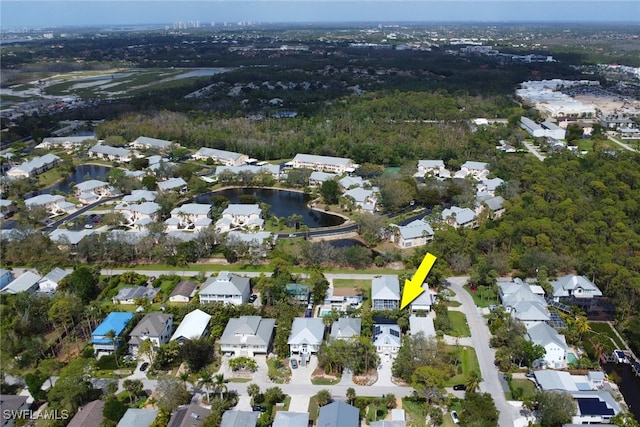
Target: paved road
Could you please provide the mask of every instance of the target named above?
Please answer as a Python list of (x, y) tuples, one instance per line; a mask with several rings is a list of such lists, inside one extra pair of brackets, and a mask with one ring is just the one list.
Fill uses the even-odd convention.
[(528, 151), (541, 161), (544, 161), (545, 157), (531, 144), (525, 141), (523, 141), (523, 145), (525, 146)]
[(636, 152), (638, 152), (638, 150), (636, 150), (627, 144), (615, 138), (610, 135), (607, 135), (607, 138), (611, 141), (615, 143), (625, 149), (629, 151)]
[(499, 426), (504, 427), (510, 427), (514, 425), (514, 420), (517, 416), (515, 408), (507, 402), (500, 380), (500, 374), (494, 364), (495, 354), (493, 350), (489, 346), (490, 333), (487, 325), (480, 311), (475, 305), (472, 298), (463, 286), (467, 281), (469, 277), (453, 277), (448, 279), (451, 289), (456, 292), (456, 296), (462, 304), (463, 311), (466, 315), (471, 332), (471, 340), (477, 356), (483, 380), (480, 385), (481, 391), (489, 393), (493, 398), (497, 408), (500, 413)]

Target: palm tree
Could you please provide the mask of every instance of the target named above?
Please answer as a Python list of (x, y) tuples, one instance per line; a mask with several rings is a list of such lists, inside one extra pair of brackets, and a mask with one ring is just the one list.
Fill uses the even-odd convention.
[(199, 372), (199, 378), (197, 384), (198, 388), (205, 390), (207, 398), (207, 401), (210, 401), (210, 397), (209, 393), (214, 382), (212, 375), (212, 373), (205, 369)]
[(256, 396), (260, 394), (260, 388), (257, 384), (253, 383), (252, 383), (247, 386), (247, 392), (250, 397), (251, 397), (252, 401), (252, 403)]
[(579, 316), (575, 319), (574, 326), (576, 331), (579, 335), (579, 340), (582, 341), (582, 338), (584, 334), (588, 333), (591, 329), (586, 317), (584, 316)]
[(224, 393), (226, 393), (228, 389), (226, 385), (229, 381), (229, 380), (224, 378), (224, 374), (218, 374), (214, 376), (213, 383), (215, 392), (219, 392), (220, 394), (220, 399), (224, 399), (223, 398)]
[(184, 382), (185, 388), (186, 390), (187, 388), (187, 382), (188, 382), (190, 378), (190, 374), (186, 371), (184, 371), (180, 373), (179, 378)]
[(114, 349), (113, 353), (115, 362), (117, 368), (119, 368), (118, 361), (117, 352), (118, 342), (118, 338), (115, 332), (115, 330), (111, 329), (105, 334), (105, 338), (109, 340), (112, 345)]
[(355, 400), (356, 396), (356, 392), (354, 388), (353, 387), (349, 387), (346, 391), (346, 397), (349, 404), (353, 404), (353, 403)]
[(332, 399), (331, 394), (328, 390), (324, 389), (319, 391), (316, 395), (316, 400), (318, 407), (321, 407), (326, 405), (330, 403)]
[(472, 371), (467, 379), (465, 384), (467, 392), (474, 393), (478, 391), (480, 387), (480, 383), (482, 379), (480, 375), (477, 371)]

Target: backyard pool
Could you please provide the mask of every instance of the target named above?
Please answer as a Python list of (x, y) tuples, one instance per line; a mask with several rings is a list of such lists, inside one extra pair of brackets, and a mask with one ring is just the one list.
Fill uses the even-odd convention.
[(568, 354), (567, 352), (567, 360), (568, 364), (576, 364), (578, 360), (578, 359), (575, 355), (575, 354), (569, 352)]

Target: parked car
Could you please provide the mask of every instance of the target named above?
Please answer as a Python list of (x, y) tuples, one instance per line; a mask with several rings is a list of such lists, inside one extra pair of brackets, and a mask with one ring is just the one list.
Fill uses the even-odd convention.
[(453, 389), (457, 391), (464, 391), (466, 390), (466, 386), (463, 384), (457, 384), (453, 386)]
[(255, 405), (251, 407), (254, 412), (266, 412), (266, 407), (261, 406), (257, 405)]
[(148, 362), (144, 362), (140, 367), (140, 371), (143, 372), (145, 372), (149, 365), (149, 363)]
[(292, 369), (297, 369), (298, 367), (298, 363), (296, 359), (291, 359), (291, 365)]
[(528, 378), (534, 378), (535, 376), (534, 372), (529, 372), (525, 374), (525, 377)]
[(252, 303), (256, 301), (257, 299), (257, 295), (255, 294), (251, 294), (249, 298), (249, 302)]
[(460, 421), (458, 415), (456, 411), (454, 410), (453, 412), (452, 410), (450, 414), (452, 419), (455, 424), (459, 424)]

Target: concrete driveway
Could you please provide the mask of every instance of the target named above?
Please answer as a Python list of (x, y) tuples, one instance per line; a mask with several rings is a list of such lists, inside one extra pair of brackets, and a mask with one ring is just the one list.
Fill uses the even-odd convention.
[(387, 360), (383, 357), (380, 365), (378, 371), (378, 379), (374, 385), (377, 386), (392, 387), (396, 385), (391, 381), (392, 375), (392, 370), (393, 360)]
[[(309, 363), (307, 363), (305, 367), (298, 363), (298, 369), (291, 369), (291, 379), (289, 384), (294, 385), (311, 385), (311, 376), (314, 371), (318, 365), (318, 361), (316, 356), (311, 356)], [(299, 363), (299, 358), (295, 357), (298, 361)], [(291, 365), (288, 366), (291, 368)]]

